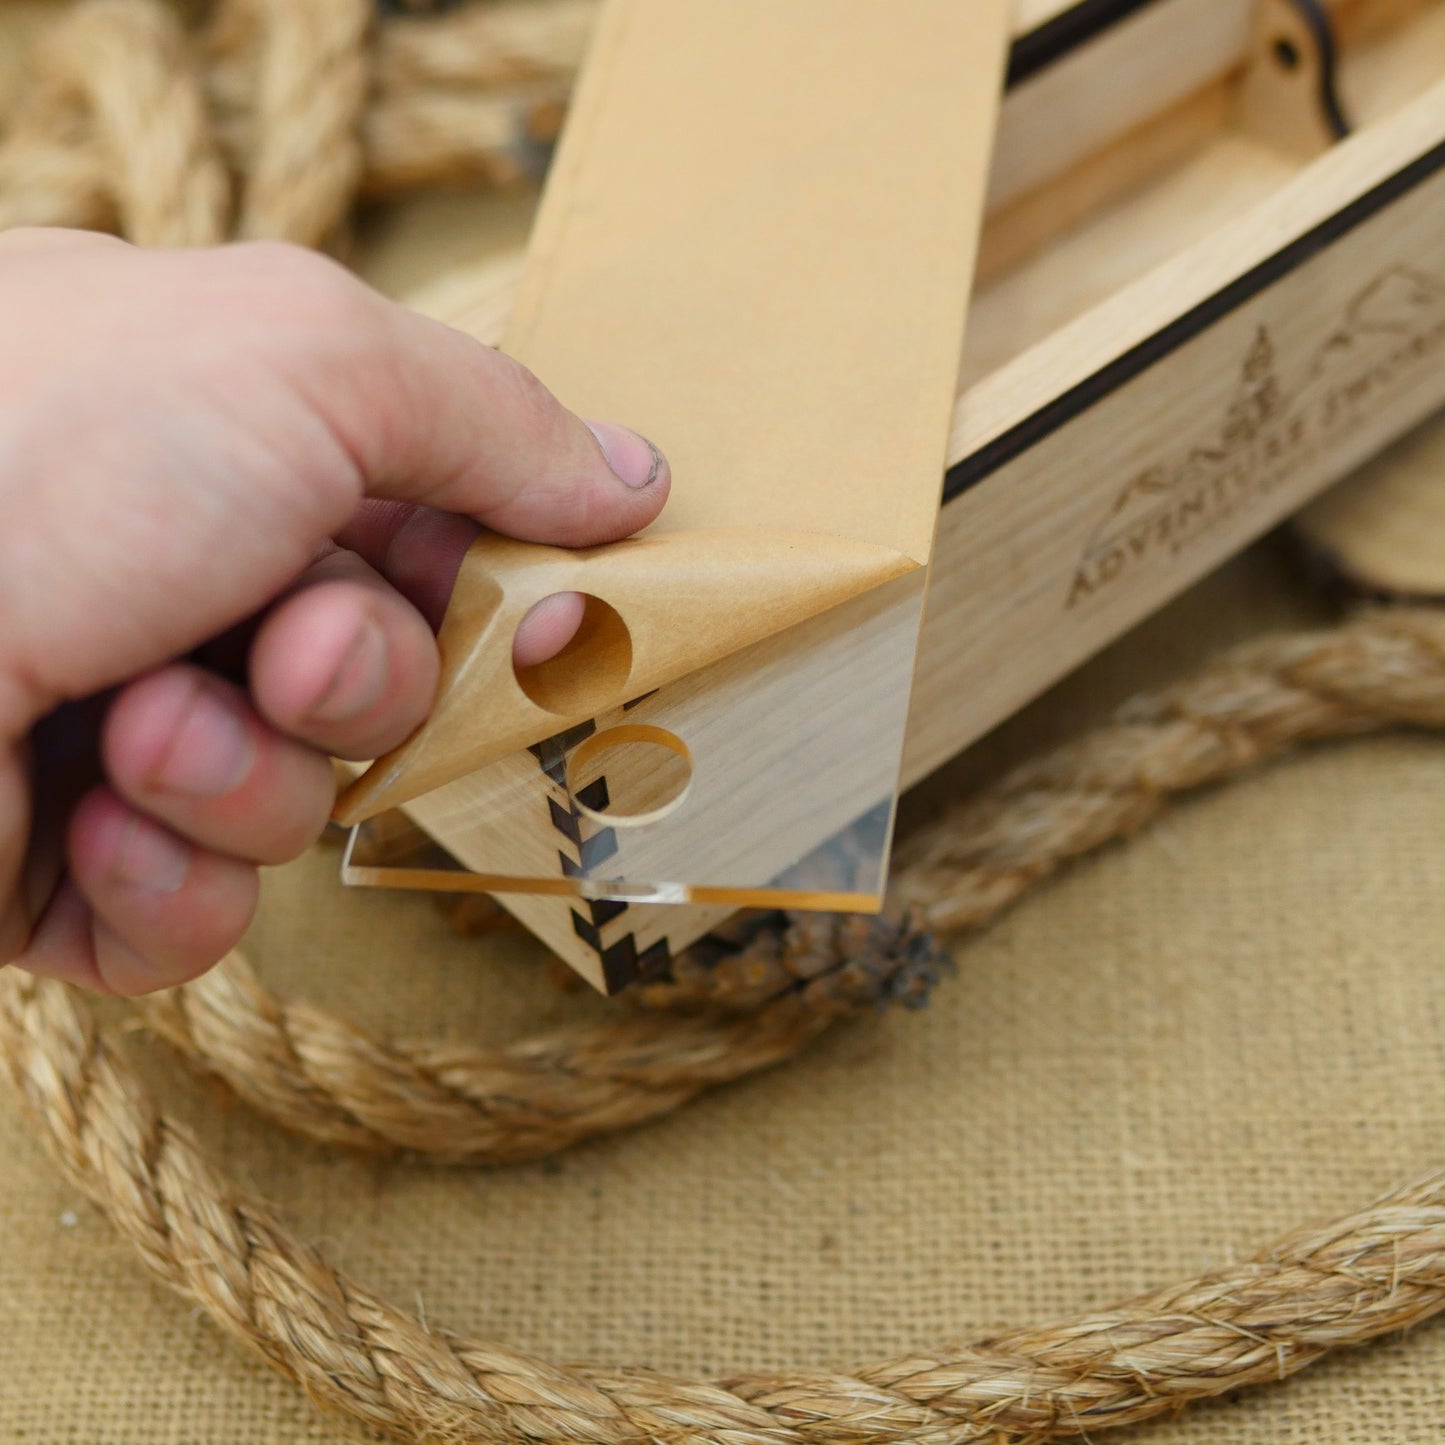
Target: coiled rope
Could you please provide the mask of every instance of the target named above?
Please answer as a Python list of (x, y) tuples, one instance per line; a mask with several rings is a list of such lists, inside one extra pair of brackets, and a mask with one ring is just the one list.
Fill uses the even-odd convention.
[(586, 44), (596, 0), (497, 0), (432, 16), (375, 21), (373, 0), (221, 0), (203, 32), (189, 34), (164, 0), (81, 0), (41, 37), (27, 71), (31, 79), (0, 142), (0, 227), (47, 225), (114, 230), (143, 245), (210, 244), (234, 236), (275, 238), (312, 246), (335, 242), (357, 198), (375, 199), (424, 185), (483, 183), (503, 186), (539, 174)]
[[(443, 1334), (356, 1285), (233, 1184), (155, 1104), (77, 990), (10, 971), (0, 975), (0, 1055), (16, 1093), (67, 1179), (109, 1217), (152, 1271), (323, 1403), (403, 1438), (472, 1441), (866, 1442), (1046, 1441), (1130, 1423), (1246, 1384), (1285, 1377), (1333, 1349), (1411, 1325), (1445, 1307), (1445, 1170), (1331, 1224), (1286, 1235), (1252, 1259), (1102, 1311), (973, 1343), (929, 1347), (843, 1372), (799, 1371), (694, 1381), (638, 1370), (557, 1366), (501, 1345)], [(672, 980), (649, 986), (608, 1021), (486, 1051), (384, 1040), (321, 1010), (273, 998), (237, 956), (197, 983), (138, 1005), (149, 1026), (278, 1122), (313, 1138), (371, 1149), (407, 1148), (454, 1162), (527, 1158), (665, 1112), (702, 1090), (788, 1058), (835, 1021), (894, 997), (914, 1002), (936, 977), (939, 959), (913, 920), (978, 928), (1067, 861), (1143, 825), (1177, 793), (1229, 778), (1305, 744), (1403, 726), (1445, 728), (1445, 614), (1405, 610), (1369, 614), (1332, 630), (1266, 640), (1228, 654), (1186, 682), (1128, 705), (1109, 726), (1024, 768), (967, 808), (946, 814), (908, 844), (898, 888), (913, 910), (882, 921), (762, 918), (688, 952)]]

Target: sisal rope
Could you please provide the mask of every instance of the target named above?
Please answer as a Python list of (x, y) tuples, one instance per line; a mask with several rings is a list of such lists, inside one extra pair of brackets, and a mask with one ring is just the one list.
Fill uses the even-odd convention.
[[(406, 1439), (762, 1443), (1036, 1441), (1091, 1434), (1302, 1368), (1330, 1349), (1408, 1326), (1445, 1307), (1445, 1173), (1433, 1175), (1329, 1226), (1292, 1233), (1249, 1261), (1091, 1315), (839, 1372), (795, 1371), (698, 1382), (633, 1370), (568, 1367), (435, 1331), (353, 1284), (237, 1187), (160, 1111), (79, 992), (10, 971), (0, 972), (0, 1057), (23, 1105), (69, 1181), (95, 1201), (155, 1273), (324, 1404)], [(944, 961), (921, 927), (977, 929), (1067, 862), (1149, 822), (1174, 794), (1224, 780), (1303, 744), (1404, 725), (1445, 728), (1445, 617), (1433, 612), (1375, 613), (1332, 631), (1258, 642), (1125, 709), (1110, 726), (1021, 769), (978, 801), (944, 815), (900, 850), (897, 907), (880, 921), (767, 916), (739, 922), (681, 957), (670, 979), (634, 990), (635, 1009), (495, 1050), (380, 1038), (320, 1009), (272, 997), (239, 954), (196, 984), (137, 1004), (149, 1028), (264, 1113), (307, 1137), (369, 1150), (410, 1149), (454, 1163), (527, 1159), (668, 1112), (703, 1090), (786, 1060), (842, 1016), (924, 999)], [(438, 182), (511, 183), (536, 172), (584, 48), (595, 0), (495, 0), (436, 17), (375, 21), (363, 0), (224, 0), (202, 33), (188, 34), (161, 0), (81, 0), (46, 37), (0, 147), (0, 227), (25, 223), (111, 228), (145, 245), (199, 245), (240, 234), (336, 245), (356, 197)]]
[[(1288, 1376), (1332, 1349), (1412, 1325), (1445, 1307), (1445, 1172), (1434, 1174), (1330, 1225), (1293, 1232), (1249, 1260), (1102, 1311), (973, 1343), (936, 1346), (843, 1372), (793, 1371), (698, 1381), (637, 1370), (557, 1366), (494, 1343), (441, 1334), (351, 1282), (224, 1176), (158, 1108), (76, 989), (13, 972), (0, 975), (0, 1044), (7, 1076), (65, 1176), (110, 1218), (151, 1269), (320, 1402), (407, 1440), (861, 1445), (865, 1442), (1042, 1442), (1131, 1423), (1240, 1386)], [(236, 957), (212, 976), (140, 1007), (149, 1025), (269, 1114), (312, 1137), (370, 1148), (420, 1148), (443, 1159), (520, 1158), (665, 1111), (702, 1089), (785, 1059), (837, 1018), (895, 996), (912, 1001), (936, 974), (937, 957), (904, 916), (876, 926), (857, 920), (750, 921), (688, 953), (672, 981), (643, 989), (638, 1012), (487, 1053), (446, 1045), (388, 1043), (321, 1011), (274, 1000)], [(1141, 826), (1173, 794), (1225, 779), (1307, 743), (1401, 726), (1445, 728), (1445, 614), (1403, 610), (1370, 614), (1332, 630), (1264, 641), (1230, 653), (1186, 682), (1126, 706), (1111, 725), (1018, 771), (969, 808), (944, 814), (908, 845), (899, 892), (949, 926), (980, 926), (1065, 862)]]
[(167, 246), (214, 244), (227, 236), (231, 193), (200, 82), (188, 60), (188, 40), (169, 8), (146, 0), (90, 0), (69, 12), (35, 47), (30, 88), (0, 147), (0, 228), (17, 224), (110, 225), (141, 244)]
[(242, 239), (281, 237), (313, 246), (325, 243), (351, 207), (362, 172), (361, 121), (370, 87), (368, 39), (372, 10), (371, 0), (330, 0), (327, 5), (297, 4), (292, 0), (233, 0), (218, 11), (208, 47), (233, 67), (232, 87), (252, 100), (252, 112), (244, 129), (238, 169), (244, 178), (235, 233)]
[(920, 1001), (942, 968), (917, 922), (952, 931), (979, 927), (1067, 861), (1145, 825), (1176, 794), (1224, 779), (1301, 744), (1404, 724), (1445, 727), (1443, 620), (1431, 612), (1380, 615), (1338, 631), (1262, 642), (1236, 650), (1174, 688), (1137, 700), (1109, 727), (1018, 771), (977, 802), (955, 809), (898, 849), (897, 897), (912, 907), (879, 920), (796, 915), (783, 929), (755, 919), (682, 955), (668, 980), (633, 987), (631, 999), (682, 1018), (627, 1015), (604, 1031), (562, 1032), (497, 1052), (383, 1041), (321, 1010), (274, 999), (239, 956), (190, 986), (138, 1002), (149, 1027), (275, 1122), (318, 1141), (366, 1149), (407, 1149), (456, 1163), (518, 1162), (667, 1112), (702, 1090), (788, 1058), (836, 1018), (889, 1000)]
[(425, 184), (516, 184), (540, 174), (586, 44), (597, 0), (497, 0), (429, 17), (403, 17), (375, 24), (373, 0), (222, 0), (202, 32), (186, 34), (166, 0), (80, 0), (43, 38), (30, 61), (31, 80), (0, 140), (0, 227), (46, 225), (115, 230), (142, 245), (206, 244), (229, 236), (276, 238), (315, 246), (336, 240), (358, 194), (376, 199)]
[[(447, 1163), (503, 1163), (542, 1158), (574, 1143), (670, 1112), (703, 1090), (787, 1060), (841, 1016), (891, 999), (920, 1000), (937, 976), (942, 962), (933, 943), (902, 920), (799, 918), (783, 929), (757, 922), (753, 936), (736, 951), (711, 940), (694, 952), (714, 961), (699, 968), (711, 983), (681, 984), (675, 991), (690, 1004), (716, 1004), (703, 1015), (676, 1017), (625, 1013), (602, 1028), (563, 1030), (496, 1051), (477, 1051), (452, 1043), (386, 1041), (306, 1003), (285, 1003), (272, 997), (239, 954), (187, 987), (136, 1002), (144, 1021), (195, 1065), (217, 1076), (258, 1111), (310, 1139), (372, 1151), (407, 1149)], [(665, 989), (660, 1006), (675, 1004)]]

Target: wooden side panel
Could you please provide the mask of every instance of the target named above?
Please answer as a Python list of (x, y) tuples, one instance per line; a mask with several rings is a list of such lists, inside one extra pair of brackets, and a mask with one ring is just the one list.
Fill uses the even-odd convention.
[[(979, 446), (960, 456), (951, 476), (960, 491), (944, 505), (909, 722), (903, 781), (917, 781), (1133, 624), (1445, 403), (1445, 87), (1326, 157), (1251, 216), (1021, 357), (1004, 389), (995, 376), (963, 399), (959, 429)], [(634, 905), (628, 925), (649, 930), (663, 911), (673, 945), (696, 935), (681, 910)], [(1066, 381), (1044, 406), (1026, 404), (1025, 379)], [(806, 666), (806, 628), (799, 628), (792, 666)], [(981, 397), (997, 403), (991, 416), (978, 412)]]
[[(1235, 248), (1249, 263), (1125, 353), (1095, 369), (1022, 424), (1001, 430), (968, 407), (963, 425), (993, 444), (966, 455), (953, 477), (964, 489), (944, 507), (905, 760), (905, 778), (921, 777), (1144, 616), (1445, 403), (1445, 88), (1441, 86), (1390, 123), (1327, 156), (1243, 227), (1126, 293), (1039, 351), (1067, 374), (1067, 346), (1088, 350), (1141, 293), (1189, 295), (1190, 275)], [(1282, 219), (1310, 222), (1292, 232), (1274, 229)]]
[(1335, 579), (1351, 590), (1370, 596), (1445, 601), (1445, 416), (1440, 416), (1409, 434), (1387, 452), (1313, 503), (1294, 519), (1293, 528)]
[(1121, 136), (1240, 65), (1248, 47), (1253, 0), (1152, 0), (1010, 90), (1001, 122), (988, 199), (990, 212), (1049, 182)]

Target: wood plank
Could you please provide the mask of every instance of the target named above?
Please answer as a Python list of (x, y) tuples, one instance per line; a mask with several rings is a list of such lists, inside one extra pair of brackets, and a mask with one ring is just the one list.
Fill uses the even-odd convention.
[(1047, 184), (1111, 142), (1241, 65), (1248, 49), (1252, 0), (1154, 0), (1010, 91), (1000, 123), (999, 140), (989, 192), (989, 210), (996, 210)]

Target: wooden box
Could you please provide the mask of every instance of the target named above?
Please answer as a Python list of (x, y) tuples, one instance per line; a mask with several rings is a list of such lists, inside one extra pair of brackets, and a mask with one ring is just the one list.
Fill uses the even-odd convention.
[[(901, 779), (911, 785), (1143, 617), (1439, 407), (1445, 386), (1445, 2), (1354, 0), (1329, 6), (1245, 0), (1022, 2), (1000, 123)], [(594, 983), (610, 991), (653, 971), (730, 910), (535, 894), (499, 900)], [(535, 829), (564, 879), (587, 850), (605, 847), (606, 822), (557, 808), (556, 781), (537, 752)], [(505, 312), (510, 272), (503, 263), (480, 289), (433, 291), (430, 308), (485, 334)], [(476, 826), (454, 799), (431, 796), (406, 811), (464, 864)], [(485, 882), (418, 866), (398, 872), (354, 849), (349, 881), (458, 888)], [(628, 714), (635, 723), (665, 718), (672, 700), (666, 687)]]

